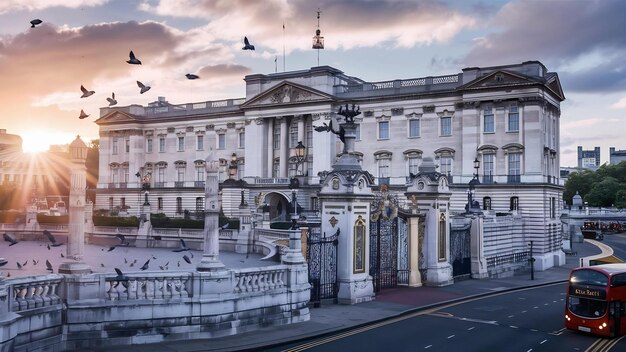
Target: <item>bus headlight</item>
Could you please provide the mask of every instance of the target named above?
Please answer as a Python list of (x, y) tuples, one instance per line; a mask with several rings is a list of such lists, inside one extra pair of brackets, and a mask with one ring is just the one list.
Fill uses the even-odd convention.
[(608, 326), (607, 325), (606, 322), (602, 323), (603, 328), (604, 327)]
[(565, 317), (567, 320), (568, 321), (572, 320), (571, 319), (566, 313)]

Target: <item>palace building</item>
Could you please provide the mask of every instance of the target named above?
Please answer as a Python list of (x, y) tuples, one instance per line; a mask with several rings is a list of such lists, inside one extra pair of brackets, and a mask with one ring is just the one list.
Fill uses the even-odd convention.
[[(204, 210), (205, 160), (211, 150), (220, 161), (220, 180), (223, 184), (222, 207), (227, 216), (243, 215), (243, 204), (269, 212), (267, 221), (288, 220), (293, 178), (298, 180), (297, 198), (300, 211), (311, 215), (318, 209), (319, 173), (328, 170), (342, 151), (336, 134), (314, 131), (333, 124), (340, 106), (356, 104), (360, 109), (355, 150), (362, 167), (375, 176), (377, 186), (386, 184), (390, 190), (406, 201), (407, 178), (417, 173), (423, 157), (433, 157), (439, 173), (447, 175), (451, 191), (450, 210), (464, 213), (468, 197), (468, 182), (477, 178), (474, 197), (485, 214), (509, 213), (522, 218), (524, 237), (535, 241), (537, 252), (550, 253), (560, 249), (561, 232), (559, 218), (563, 187), (559, 173), (559, 146), (560, 102), (565, 99), (558, 77), (537, 60), (519, 64), (465, 68), (456, 74), (373, 82), (350, 76), (333, 67), (322, 66), (300, 71), (245, 76), (246, 96), (242, 98), (171, 105), (164, 97), (146, 106), (134, 105), (101, 109), (101, 116), (97, 121), (100, 133), (100, 164), (95, 209), (126, 208), (129, 215), (141, 215), (142, 205), (147, 198), (150, 213), (163, 213), (171, 217), (181, 217)], [(305, 147), (303, 156), (298, 155), (298, 145)]]

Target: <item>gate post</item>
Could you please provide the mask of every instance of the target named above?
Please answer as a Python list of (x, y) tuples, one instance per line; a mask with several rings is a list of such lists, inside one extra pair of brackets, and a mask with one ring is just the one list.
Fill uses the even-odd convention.
[(410, 263), (409, 286), (413, 287), (417, 287), (422, 286), (422, 279), (421, 275), (419, 271), (419, 255), (420, 251), (419, 244), (419, 222), (420, 218), (417, 216), (412, 216), (408, 218), (409, 222), (409, 257)]
[(472, 218), (470, 231), (471, 237), (471, 274), (472, 278), (481, 279), (488, 277), (488, 273), (487, 266), (484, 254), (483, 217), (477, 216)]

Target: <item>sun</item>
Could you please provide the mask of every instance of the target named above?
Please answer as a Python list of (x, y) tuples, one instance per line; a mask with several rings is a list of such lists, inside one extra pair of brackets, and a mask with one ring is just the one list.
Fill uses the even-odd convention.
[(22, 149), (24, 153), (36, 153), (48, 151), (51, 144), (67, 144), (71, 139), (71, 134), (61, 133), (56, 133), (40, 130), (31, 130), (20, 133), (20, 137), (22, 138)]

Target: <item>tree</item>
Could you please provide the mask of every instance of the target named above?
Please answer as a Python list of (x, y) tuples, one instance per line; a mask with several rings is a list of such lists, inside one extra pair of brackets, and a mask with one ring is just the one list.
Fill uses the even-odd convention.
[(575, 172), (570, 174), (565, 184), (565, 188), (563, 198), (567, 203), (571, 205), (573, 196), (578, 192), (581, 197), (585, 199), (586, 194), (590, 191), (592, 186), (595, 182), (597, 175), (593, 172), (589, 170), (585, 170), (581, 172)]
[(594, 184), (589, 192), (584, 198), (591, 206), (606, 207), (610, 207), (614, 205), (615, 201), (615, 196), (622, 186), (615, 178), (611, 177), (607, 177), (601, 181)]

